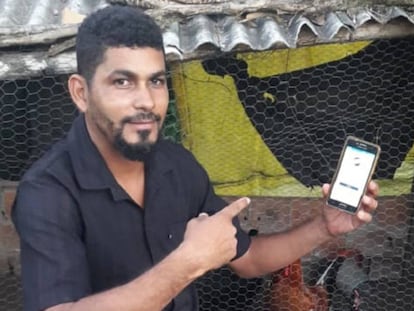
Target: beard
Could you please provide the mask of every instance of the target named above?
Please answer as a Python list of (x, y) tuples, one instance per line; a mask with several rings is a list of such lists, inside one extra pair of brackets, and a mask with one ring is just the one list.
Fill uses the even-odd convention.
[(138, 131), (137, 134), (140, 138), (140, 142), (134, 143), (129, 143), (123, 138), (122, 134), (122, 130), (117, 130), (114, 137), (113, 145), (116, 150), (127, 159), (133, 161), (137, 161), (144, 162), (148, 159), (151, 152), (159, 139), (159, 134), (155, 142), (148, 141), (148, 137), (151, 132), (147, 130), (143, 131)]
[[(144, 162), (148, 159), (151, 152), (158, 141), (160, 136), (161, 121), (161, 117), (153, 113), (149, 112), (150, 113), (140, 113), (132, 117), (127, 117), (121, 120), (120, 127), (114, 129), (113, 144), (114, 148), (122, 155), (127, 159), (133, 161), (137, 161)], [(137, 131), (136, 133), (139, 137), (139, 141), (135, 143), (129, 143), (124, 139), (123, 134), (123, 128), (127, 123), (142, 120), (148, 120), (155, 121), (157, 124), (158, 133), (155, 141), (149, 141), (149, 136), (152, 131), (146, 130)]]
[[(131, 117), (126, 117), (121, 120), (118, 126), (100, 110), (96, 109), (94, 105), (90, 112), (91, 117), (97, 128), (112, 144), (113, 148), (128, 160), (144, 162), (148, 159), (153, 149), (160, 137), (161, 125), (162, 125), (161, 116), (150, 112), (141, 112)], [(137, 131), (136, 133), (139, 139), (137, 143), (130, 143), (126, 141), (123, 135), (123, 131), (126, 124), (136, 121), (149, 120), (156, 122), (158, 131), (155, 141), (148, 140), (152, 131), (147, 130)]]

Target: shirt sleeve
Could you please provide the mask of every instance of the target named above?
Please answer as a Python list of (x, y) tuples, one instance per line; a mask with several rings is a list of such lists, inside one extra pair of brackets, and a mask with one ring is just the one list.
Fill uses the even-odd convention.
[(23, 181), (19, 186), (15, 202), (12, 211), (12, 218), (20, 238), (23, 292), (25, 311), (39, 311), (58, 304), (74, 301), (90, 294), (89, 276), (86, 253), (82, 239), (82, 222), (75, 201), (64, 187), (50, 180), (38, 180), (34, 181)]

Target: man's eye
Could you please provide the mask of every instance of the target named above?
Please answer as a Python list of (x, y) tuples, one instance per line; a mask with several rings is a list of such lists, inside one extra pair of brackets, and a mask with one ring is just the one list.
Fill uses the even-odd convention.
[(115, 81), (114, 79), (114, 84), (118, 86), (125, 87), (129, 85), (130, 84), (128, 80), (126, 79), (116, 79)]
[(163, 86), (165, 83), (165, 79), (161, 78), (153, 78), (155, 79), (151, 79), (153, 80), (151, 81), (153, 85), (158, 86)]

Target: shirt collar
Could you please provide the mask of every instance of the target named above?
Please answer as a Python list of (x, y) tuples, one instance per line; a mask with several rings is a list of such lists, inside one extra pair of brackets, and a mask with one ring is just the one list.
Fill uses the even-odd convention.
[(95, 189), (110, 188), (116, 183), (105, 162), (100, 153), (92, 141), (87, 130), (84, 114), (80, 114), (74, 121), (71, 129), (68, 135), (68, 149), (74, 168), (74, 172), (80, 186), (85, 189)]

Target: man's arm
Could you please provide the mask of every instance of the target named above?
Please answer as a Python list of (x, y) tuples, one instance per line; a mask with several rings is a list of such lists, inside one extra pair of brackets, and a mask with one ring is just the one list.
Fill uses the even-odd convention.
[(240, 258), (230, 263), (230, 267), (240, 276), (245, 278), (258, 277), (280, 269), (288, 265), (297, 259), (312, 251), (314, 248), (330, 239), (329, 235), (324, 232), (321, 219), (319, 217), (298, 227), (288, 231), (279, 233), (267, 234), (258, 235), (252, 238), (249, 250)]
[(202, 274), (197, 262), (192, 257), (190, 252), (181, 247), (179, 247), (158, 264), (136, 279), (126, 284), (101, 293), (89, 296), (74, 302), (61, 304), (47, 309), (47, 311), (86, 310), (90, 311), (95, 310), (127, 310), (152, 311), (161, 310), (190, 283)]
[[(297, 259), (307, 254), (320, 245), (338, 235), (349, 232), (358, 228), (363, 224), (371, 221), (372, 217), (371, 213), (376, 209), (378, 202), (374, 199), (378, 192), (378, 187), (376, 183), (370, 182), (367, 193), (363, 198), (361, 207), (356, 215), (351, 215), (327, 206), (325, 206), (322, 214), (311, 221), (289, 231), (280, 233), (265, 235), (259, 235), (253, 238), (249, 249), (242, 257), (230, 263), (230, 267), (238, 274), (243, 277), (257, 277), (280, 269), (293, 262)], [(324, 185), (323, 190), (325, 196), (329, 189), (329, 185)]]
[(208, 271), (222, 266), (230, 261), (236, 254), (237, 241), (235, 237), (236, 230), (231, 221), (243, 209), (248, 206), (250, 200), (243, 198), (232, 203), (219, 212), (212, 216), (202, 214), (188, 222), (183, 242), (180, 246), (155, 266), (131, 282), (104, 292), (83, 298), (76, 302), (60, 304), (47, 309), (47, 311), (91, 311), (95, 310), (104, 311), (118, 310), (151, 311), (161, 310), (180, 292), (193, 281)]

